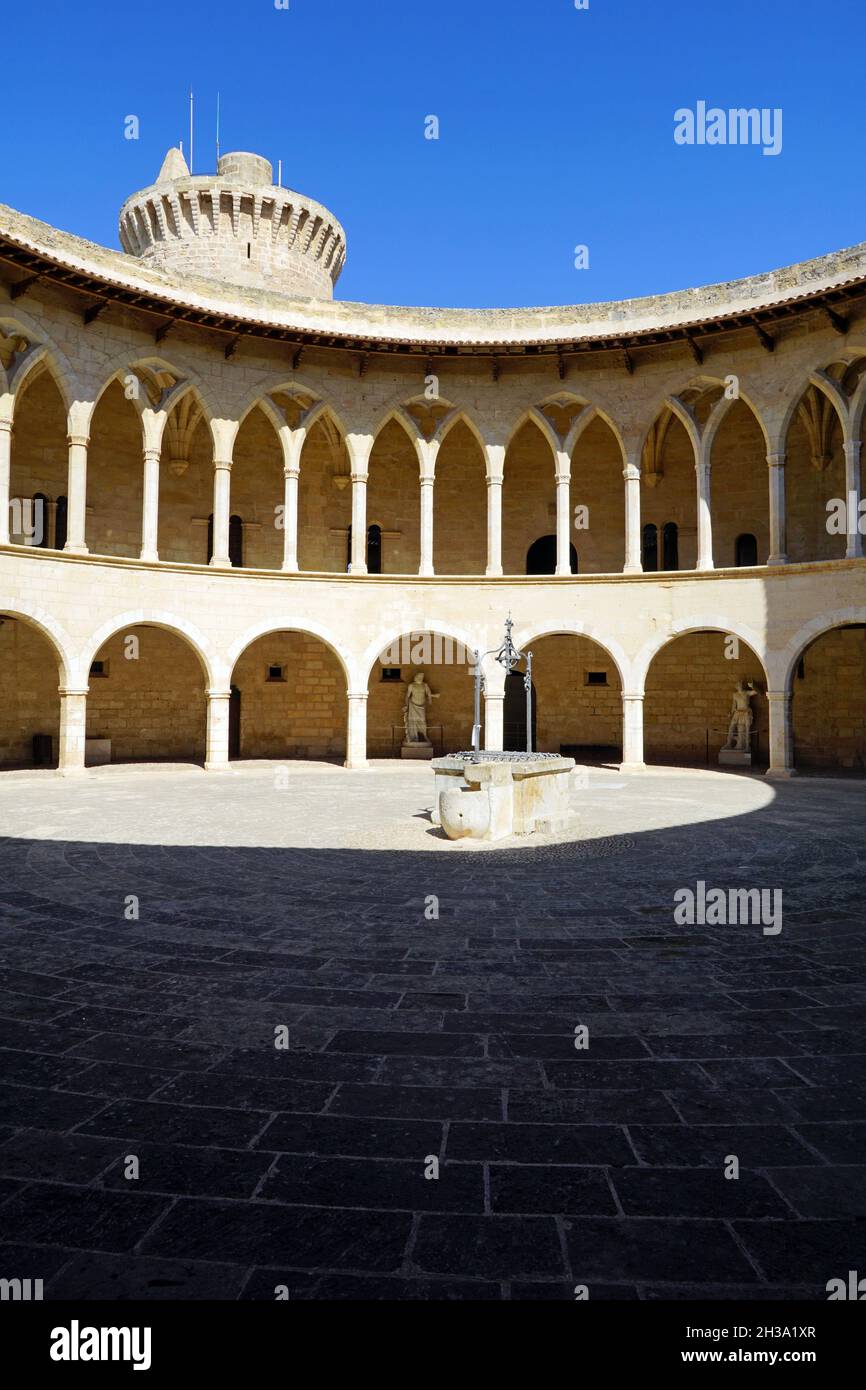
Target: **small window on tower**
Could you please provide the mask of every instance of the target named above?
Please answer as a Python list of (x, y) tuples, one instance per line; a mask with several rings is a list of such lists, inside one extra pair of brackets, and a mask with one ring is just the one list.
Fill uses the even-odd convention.
[(248, 260), (251, 259), (251, 243), (247, 243), (247, 256)]
[(607, 686), (608, 680), (606, 671), (588, 671), (586, 674), (586, 686)]
[(285, 668), (280, 664), (272, 664), (268, 666), (267, 677), (267, 682), (283, 682), (285, 679)]

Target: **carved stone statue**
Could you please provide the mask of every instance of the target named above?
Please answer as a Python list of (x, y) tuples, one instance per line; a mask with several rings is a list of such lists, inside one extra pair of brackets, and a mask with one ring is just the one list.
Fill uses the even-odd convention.
[(403, 708), (406, 743), (429, 743), (427, 735), (427, 705), (440, 696), (433, 693), (427, 683), (423, 672), (418, 672), (407, 688)]
[(744, 683), (741, 679), (738, 683), (733, 698), (726, 750), (749, 753), (751, 732), (754, 721), (754, 714), (751, 707), (751, 701), (759, 694), (751, 681)]

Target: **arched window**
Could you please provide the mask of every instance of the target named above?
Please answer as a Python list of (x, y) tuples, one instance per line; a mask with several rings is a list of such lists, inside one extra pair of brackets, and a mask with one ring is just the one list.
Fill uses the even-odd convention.
[[(529, 548), (526, 559), (526, 575), (542, 575), (555, 574), (557, 566), (557, 539), (555, 535), (547, 535), (536, 540)], [(578, 554), (572, 543), (569, 548), (570, 558), (570, 569), (572, 574), (578, 574)]]
[(758, 565), (758, 555), (757, 540), (754, 534), (744, 533), (737, 537), (735, 548), (735, 567), (752, 567)]
[[(242, 518), (237, 515), (231, 515), (229, 526), (229, 558), (233, 567), (243, 567), (243, 550), (244, 546), (243, 523)], [(207, 563), (210, 564), (214, 554), (213, 533), (213, 514), (209, 515), (208, 522), (207, 547)]]
[[(367, 535), (366, 562), (368, 574), (374, 574), (378, 575), (382, 573), (382, 528), (378, 525), (374, 524), (368, 527)], [(352, 555), (352, 530), (351, 525), (348, 529), (347, 546), (347, 572), (351, 571)]]
[(67, 541), (68, 503), (66, 495), (62, 495), (57, 498), (55, 521), (55, 534), (54, 549), (63, 550)]
[(49, 499), (45, 493), (35, 493), (32, 499), (32, 520), (33, 534), (28, 543), (37, 548), (50, 548), (49, 523)]
[(670, 522), (663, 527), (663, 569), (666, 571), (679, 570), (678, 544), (678, 527), (676, 523)]
[(655, 524), (649, 523), (643, 527), (642, 557), (643, 571), (648, 572), (658, 571), (658, 529)]

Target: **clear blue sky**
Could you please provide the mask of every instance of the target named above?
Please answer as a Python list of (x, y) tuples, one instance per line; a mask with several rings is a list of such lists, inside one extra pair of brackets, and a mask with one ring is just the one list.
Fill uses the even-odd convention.
[[(326, 203), (348, 230), (349, 260), (337, 291), (342, 298), (388, 303), (487, 306), (581, 302), (664, 291), (755, 273), (866, 239), (863, 159), (866, 111), (862, 64), (865, 0), (590, 0), (589, 11), (576, 11), (573, 0), (292, 0), (286, 12), (269, 0), (155, 0), (143, 5), (74, 0), (10, 1), (3, 16), (3, 120), (0, 124), (0, 201), (103, 244), (117, 246), (116, 215), (125, 195), (153, 181), (168, 146), (186, 137), (189, 84), (197, 97), (196, 173), (213, 168), (216, 92), (222, 91), (222, 149), (249, 149), (283, 161), (283, 182)], [(673, 142), (674, 111), (703, 99), (713, 106), (783, 108), (784, 148), (776, 159), (752, 147), (679, 147)], [(442, 123), (439, 142), (424, 140), (424, 118), (434, 113)], [(124, 117), (140, 118), (139, 142), (123, 139)], [(590, 269), (574, 269), (575, 245), (590, 246)]]

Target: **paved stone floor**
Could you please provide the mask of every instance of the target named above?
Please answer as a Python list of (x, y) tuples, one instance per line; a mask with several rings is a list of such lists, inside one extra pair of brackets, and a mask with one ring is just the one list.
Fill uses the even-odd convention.
[[(0, 1277), (44, 1278), (47, 1298), (272, 1298), (283, 1284), (293, 1299), (572, 1299), (579, 1284), (595, 1299), (824, 1298), (827, 1280), (866, 1269), (866, 835), (866, 783), (812, 779), (773, 785), (757, 778), (659, 769), (638, 778), (592, 770), (572, 798), (579, 818), (572, 839), (472, 850), (443, 841), (428, 819), (432, 778), (427, 768), (375, 764), (366, 774), (295, 763), (284, 772), (254, 764), (222, 778), (191, 769), (104, 768), (80, 778), (0, 775)], [(673, 894), (700, 881), (711, 887), (783, 890), (783, 931), (767, 936), (760, 925), (676, 925)], [(289, 1028), (290, 1050), (274, 1047), (278, 1028)], [(125, 918), (129, 895), (139, 898), (139, 920)], [(577, 1027), (589, 1028), (589, 1048), (575, 1049)], [(741, 1165), (738, 1181), (724, 1177), (732, 1156)]]

